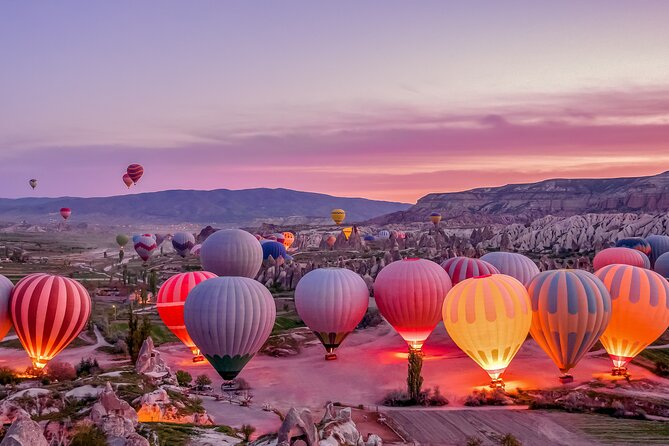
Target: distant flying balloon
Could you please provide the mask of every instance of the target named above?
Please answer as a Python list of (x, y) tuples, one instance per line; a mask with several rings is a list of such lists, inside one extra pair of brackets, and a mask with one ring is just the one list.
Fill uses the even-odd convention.
[(618, 264), (614, 264), (603, 267), (595, 273), (609, 291), (612, 301), (612, 314), (611, 321), (601, 337), (601, 342), (611, 358), (614, 366), (613, 375), (626, 375), (626, 365), (637, 355), (666, 331), (669, 326), (669, 283), (660, 275), (650, 270), (634, 266)]
[(274, 325), (276, 314), (274, 299), (265, 286), (255, 280), (244, 277), (219, 277), (206, 280), (195, 287), (189, 294), (184, 307), (185, 326), (192, 339), (201, 352), (224, 380), (233, 380), (259, 350), (268, 338)]
[(624, 247), (637, 250), (643, 253), (648, 256), (651, 254), (651, 246), (645, 239), (641, 238), (624, 238), (617, 241), (615, 247)]
[(342, 229), (342, 233), (344, 234), (346, 240), (350, 240), (349, 239), (353, 231), (353, 228), (351, 227), (346, 227)]
[(669, 236), (665, 235), (649, 235), (645, 240), (651, 245), (651, 252), (650, 256), (651, 266), (654, 266), (656, 260), (663, 254), (669, 251)]
[(119, 247), (122, 248), (129, 242), (129, 238), (127, 235), (123, 234), (118, 234), (115, 239)]
[(283, 243), (287, 250), (294, 243), (295, 237), (293, 233), (289, 232), (285, 232), (283, 233), (284, 239)]
[(123, 173), (122, 179), (127, 188), (129, 189), (134, 183), (131, 177), (126, 172), (124, 175)]
[(37, 184), (37, 180), (35, 179), (30, 179), (29, 182), (29, 184), (33, 190), (36, 188)]
[(13, 283), (9, 279), (2, 275), (0, 275), (0, 341), (4, 338), (12, 326), (12, 321), (10, 313), (10, 303), (11, 293), (14, 287)]
[(340, 209), (333, 209), (331, 212), (331, 217), (334, 222), (334, 223), (338, 225), (342, 223), (345, 219), (346, 214), (344, 210)]
[(195, 238), (193, 234), (186, 232), (177, 232), (172, 239), (172, 244), (174, 248), (178, 255), (182, 257), (186, 257), (190, 251), (195, 245)]
[(12, 291), (10, 302), (10, 311), (17, 336), (31, 359), (34, 367), (41, 369), (55, 356), (76, 338), (87, 323), (91, 310), (90, 296), (84, 287), (75, 280), (59, 276), (38, 273), (29, 275), (20, 280)]
[(361, 321), (367, 310), (369, 298), (369, 291), (365, 282), (359, 275), (350, 270), (342, 268), (319, 268), (308, 273), (299, 281), (295, 290), (295, 304), (298, 315), (316, 335), (326, 349), (326, 359), (336, 359), (334, 351)]
[(156, 242), (154, 238), (148, 235), (141, 235), (134, 244), (134, 248), (136, 252), (143, 261), (146, 262), (157, 248)]
[(635, 266), (643, 268), (650, 268), (650, 261), (647, 256), (638, 250), (622, 247), (605, 248), (596, 254), (593, 259), (593, 268), (596, 271), (608, 265), (615, 264), (622, 264)]
[(517, 279), (526, 286), (539, 272), (537, 265), (532, 260), (525, 256), (517, 253), (505, 252), (491, 252), (482, 256), (481, 260), (485, 261), (497, 268), (501, 274), (508, 275)]
[(441, 266), (431, 261), (423, 259), (406, 259), (390, 263), (380, 271), (374, 284), (374, 294), (376, 303), (381, 314), (393, 327), (408, 344), (411, 350), (421, 350), (422, 346), (437, 324), (441, 319), (441, 309), (444, 298), (452, 286), (450, 278)]
[(196, 271), (172, 275), (160, 288), (156, 300), (157, 306), (157, 310), (164, 324), (189, 348), (195, 357), (194, 362), (201, 357), (200, 352), (191, 338), (185, 326), (184, 317), (184, 305), (190, 291), (197, 285), (205, 280), (217, 277), (215, 274), (205, 271)]
[(386, 230), (380, 230), (378, 234), (378, 238), (383, 240), (387, 240), (389, 239), (391, 234), (390, 231)]
[(263, 250), (258, 240), (251, 233), (238, 229), (228, 229), (215, 232), (206, 239), (202, 245), (200, 253), (201, 261), (204, 270), (210, 271), (220, 276), (238, 276), (255, 278), (262, 264), (263, 256)]
[(469, 278), (493, 274), (500, 274), (499, 270), (492, 265), (480, 259), (477, 259), (465, 257), (455, 257), (444, 261), (441, 265), (449, 275), (453, 284), (454, 285)]
[(402, 240), (406, 238), (406, 233), (402, 231), (396, 231), (396, 233), (395, 235), (398, 240)]
[(437, 212), (432, 212), (430, 215), (430, 220), (435, 226), (438, 225), (442, 218), (441, 214)]
[(529, 284), (528, 291), (532, 304), (532, 324), (529, 332), (537, 343), (552, 360), (563, 374), (560, 378), (564, 383), (574, 380), (567, 374), (596, 343), (608, 325), (611, 318), (611, 298), (609, 292), (601, 280), (592, 274), (583, 270), (554, 270), (539, 273)]
[(335, 245), (336, 241), (336, 237), (333, 235), (329, 235), (326, 240), (326, 244), (331, 248)]
[(502, 274), (494, 274), (465, 280), (454, 286), (445, 299), (443, 306), (443, 320), (449, 335), (456, 345), (488, 373), (492, 380), (491, 387), (503, 386), (501, 376), (527, 337), (532, 320), (531, 304), (526, 290), (522, 283), (513, 277)]
[(143, 167), (141, 165), (137, 164), (130, 164), (127, 168), (127, 174), (135, 185), (137, 183), (143, 175), (144, 171)]
[(65, 208), (65, 207), (60, 209), (60, 214), (63, 219), (66, 220), (71, 216), (71, 209), (69, 208)]
[(656, 272), (666, 279), (669, 279), (669, 252), (666, 252), (658, 257), (655, 262), (654, 271)]

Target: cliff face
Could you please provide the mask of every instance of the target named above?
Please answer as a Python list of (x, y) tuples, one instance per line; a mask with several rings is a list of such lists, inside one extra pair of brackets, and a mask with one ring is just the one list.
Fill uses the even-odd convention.
[(375, 218), (374, 223), (384, 224), (395, 222), (427, 221), (430, 212), (440, 212), (447, 225), (461, 224), (465, 225), (499, 223), (503, 224), (516, 223), (526, 223), (548, 215), (561, 216), (569, 216), (590, 213), (619, 213), (623, 212), (652, 213), (669, 211), (669, 171), (655, 176), (630, 178), (596, 179), (556, 179), (527, 184), (513, 184), (500, 187), (479, 188), (461, 192), (429, 194), (422, 198), (413, 206), (407, 210)]

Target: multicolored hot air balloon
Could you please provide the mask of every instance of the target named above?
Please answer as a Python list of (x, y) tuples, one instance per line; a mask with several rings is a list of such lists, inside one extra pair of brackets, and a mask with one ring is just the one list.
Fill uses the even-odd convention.
[(13, 283), (9, 279), (2, 275), (0, 275), (0, 340), (2, 340), (8, 333), (12, 325), (12, 320), (10, 314), (10, 303), (11, 293), (14, 287)]
[(214, 232), (204, 242), (201, 247), (200, 256), (203, 269), (210, 271), (220, 276), (238, 276), (255, 278), (262, 264), (263, 256), (263, 250), (258, 240), (251, 233), (238, 229), (227, 229)]
[(376, 303), (381, 314), (393, 327), (408, 344), (410, 349), (420, 351), (425, 341), (432, 332), (441, 318), (441, 309), (444, 298), (452, 286), (449, 276), (439, 265), (431, 261), (423, 259), (410, 258), (391, 263), (382, 269), (379, 273), (374, 284), (374, 294)]
[(485, 370), (492, 380), (491, 387), (503, 387), (502, 375), (526, 338), (532, 321), (532, 316), (530, 300), (526, 290), (522, 283), (513, 277), (502, 274), (494, 274), (465, 280), (454, 286), (445, 299), (443, 306), (443, 320), (448, 333), (457, 346)]
[(612, 375), (627, 375), (626, 365), (650, 344), (666, 331), (669, 326), (669, 283), (662, 276), (650, 270), (634, 266), (618, 264), (613, 264), (604, 267), (594, 273), (609, 291), (612, 302), (612, 316), (609, 324), (601, 337), (601, 342), (611, 358), (614, 366)]
[(653, 234), (648, 236), (645, 240), (650, 244), (651, 248), (650, 259), (652, 268), (655, 264), (655, 261), (663, 254), (669, 251), (669, 236), (665, 235), (657, 235)]
[(295, 305), (299, 316), (316, 335), (325, 347), (327, 353), (325, 359), (336, 359), (335, 350), (360, 322), (366, 313), (369, 299), (369, 291), (365, 282), (359, 275), (350, 270), (342, 268), (319, 268), (309, 272), (299, 281), (295, 290)]
[(274, 299), (265, 286), (252, 279), (244, 277), (219, 277), (206, 280), (195, 287), (189, 294), (184, 307), (185, 326), (196, 346), (224, 380), (228, 381), (234, 379), (268, 339), (274, 325), (276, 314)]
[(136, 252), (143, 261), (146, 262), (157, 248), (156, 240), (151, 236), (146, 234), (138, 237), (134, 244), (134, 248)]
[(135, 185), (137, 183), (143, 175), (144, 171), (143, 167), (141, 165), (137, 164), (130, 164), (127, 168), (127, 174)]
[(66, 220), (71, 216), (71, 212), (72, 213), (70, 208), (69, 208), (64, 207), (60, 209), (60, 214), (63, 219)]
[(206, 280), (217, 277), (215, 274), (205, 271), (197, 271), (178, 274), (170, 277), (160, 288), (156, 299), (158, 312), (163, 322), (191, 351), (194, 356), (193, 362), (197, 362), (204, 359), (186, 329), (184, 319), (184, 303), (186, 302), (189, 292), (197, 285)]
[(353, 231), (353, 227), (346, 227), (342, 229), (342, 233), (344, 234), (346, 240), (350, 240), (349, 239)]
[(124, 234), (118, 234), (115, 239), (117, 241), (116, 242), (121, 249), (125, 248), (124, 247), (129, 241), (130, 240), (128, 236)]
[(596, 343), (608, 325), (611, 318), (611, 298), (607, 289), (599, 278), (583, 270), (554, 270), (542, 272), (531, 281), (528, 287), (528, 291), (532, 304), (532, 324), (529, 332), (537, 343), (553, 361), (562, 373), (560, 380), (564, 383), (574, 381), (568, 373)]
[(345, 219), (346, 215), (345, 211), (342, 209), (333, 209), (331, 212), (331, 217), (334, 223), (338, 225), (342, 223)]
[(190, 251), (195, 245), (195, 238), (193, 234), (185, 232), (177, 232), (172, 238), (172, 244), (174, 248), (178, 255), (182, 257), (186, 257)]
[(130, 189), (130, 188), (134, 183), (132, 179), (129, 174), (125, 173), (122, 177), (122, 180), (128, 189)]
[(383, 240), (387, 240), (389, 239), (391, 235), (390, 231), (386, 230), (380, 230), (378, 234), (378, 238)]
[(21, 343), (31, 359), (34, 367), (40, 369), (77, 337), (87, 323), (91, 310), (90, 296), (84, 287), (76, 281), (65, 277), (38, 273), (26, 276), (18, 282), (11, 293), (10, 312), (16, 333)]
[(441, 214), (437, 212), (432, 212), (430, 215), (430, 220), (435, 226), (438, 225), (442, 218)]
[(464, 280), (484, 275), (497, 274), (501, 273), (494, 266), (480, 259), (464, 257), (454, 257), (443, 262), (441, 265), (448, 274), (453, 284), (454, 285)]
[(648, 256), (651, 254), (651, 246), (645, 239), (641, 238), (624, 238), (617, 241), (615, 245), (617, 247), (624, 247), (637, 250), (643, 253)]
[(616, 247), (612, 248), (606, 248), (596, 254), (593, 259), (593, 268), (596, 271), (608, 265), (615, 264), (622, 264), (635, 266), (643, 268), (650, 268), (650, 261), (647, 256), (638, 250), (621, 247)]
[(508, 275), (517, 279), (526, 286), (539, 272), (537, 265), (532, 260), (525, 256), (517, 253), (505, 252), (492, 252), (482, 255), (481, 260), (487, 262), (497, 268), (501, 274)]
[(30, 179), (29, 182), (30, 187), (34, 190), (36, 188), (37, 184), (37, 180), (35, 179)]
[(295, 237), (293, 233), (289, 232), (283, 232), (284, 239), (283, 243), (287, 250), (294, 243)]

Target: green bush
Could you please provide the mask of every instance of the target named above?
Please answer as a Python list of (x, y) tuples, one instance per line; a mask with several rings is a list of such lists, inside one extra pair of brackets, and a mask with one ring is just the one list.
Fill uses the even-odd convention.
[(13, 370), (7, 367), (0, 367), (0, 385), (18, 384), (19, 381), (15, 374)]
[(184, 387), (189, 386), (193, 379), (192, 378), (191, 374), (187, 372), (182, 370), (178, 370), (176, 373), (176, 378), (179, 385), (180, 386)]

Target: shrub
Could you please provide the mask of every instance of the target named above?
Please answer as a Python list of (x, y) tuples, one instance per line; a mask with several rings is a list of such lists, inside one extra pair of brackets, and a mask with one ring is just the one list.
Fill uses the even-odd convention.
[(92, 358), (82, 358), (78, 365), (76, 367), (76, 375), (79, 377), (84, 376), (88, 376), (93, 374), (97, 374), (101, 371), (98, 363), (96, 359)]
[(509, 404), (509, 400), (503, 391), (500, 389), (488, 390), (484, 389), (482, 390), (477, 390), (467, 397), (464, 404), (467, 406), (481, 406), (485, 405), (500, 406)]
[(82, 424), (77, 427), (73, 436), (69, 444), (71, 446), (107, 446), (107, 440), (105, 434), (95, 426), (90, 424)]
[(476, 437), (468, 437), (466, 440), (466, 446), (482, 446), (483, 443), (481, 439)]
[(122, 339), (118, 339), (113, 345), (113, 350), (115, 354), (126, 355), (128, 355), (128, 346), (126, 342)]
[(63, 361), (50, 361), (46, 368), (46, 375), (49, 379), (57, 381), (70, 381), (76, 379), (77, 373), (73, 365), (67, 362)]
[(522, 446), (522, 444), (516, 437), (509, 433), (505, 434), (500, 440), (500, 446)]
[(368, 308), (368, 309), (360, 323), (358, 324), (357, 328), (363, 328), (374, 327), (379, 325), (383, 323), (383, 319), (378, 309), (372, 308)]
[(192, 381), (192, 377), (190, 373), (187, 372), (182, 370), (178, 370), (176, 373), (176, 378), (179, 385), (180, 386), (184, 387), (189, 386)]
[(19, 382), (19, 381), (15, 374), (13, 370), (7, 367), (0, 367), (0, 385), (4, 385), (15, 384)]
[(240, 433), (241, 433), (245, 442), (249, 442), (250, 440), (251, 435), (256, 431), (256, 428), (250, 425), (244, 424), (243, 424), (240, 429)]
[(197, 376), (195, 382), (196, 386), (199, 390), (203, 390), (206, 386), (210, 386), (212, 384), (212, 380), (206, 375), (204, 374), (200, 374), (202, 375)]

